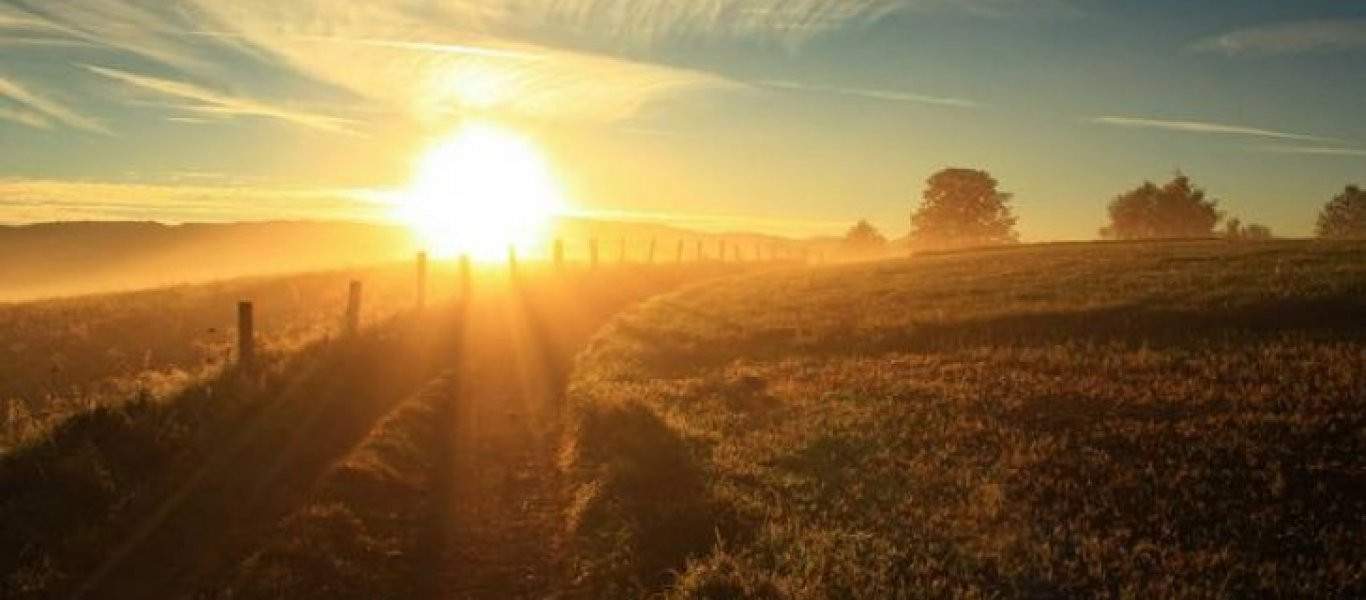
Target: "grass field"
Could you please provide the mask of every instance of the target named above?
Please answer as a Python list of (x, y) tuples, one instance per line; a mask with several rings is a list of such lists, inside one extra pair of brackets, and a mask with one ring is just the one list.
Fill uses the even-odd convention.
[[(256, 307), (258, 344), (264, 353), (288, 353), (329, 336), (335, 336), (340, 328), (350, 279), (364, 281), (363, 318), (368, 322), (381, 320), (413, 306), (415, 290), (412, 264), (393, 264), (350, 270), (230, 280), (221, 282), (0, 305), (0, 364), (5, 365), (0, 391), (0, 449), (40, 434), (70, 415), (138, 395), (162, 398), (214, 375), (234, 359), (236, 305), (239, 300), (252, 300)], [(448, 294), (455, 284), (447, 270), (433, 273), (434, 293)]]
[(581, 356), (568, 390), (573, 416), (562, 460), (575, 487), (569, 521), (572, 590), (582, 597), (634, 597), (657, 592), (677, 598), (1111, 597), (1360, 597), (1366, 590), (1366, 243), (1268, 242), (1264, 243), (1072, 244), (1021, 247), (810, 269), (792, 269), (717, 280), (652, 300), (617, 317)]
[[(0, 598), (155, 598), (166, 597), (302, 598), (447, 597), (522, 584), (526, 569), (541, 568), (537, 589), (552, 585), (548, 564), (528, 562), (527, 544), (544, 550), (559, 521), (554, 446), (559, 438), (558, 400), (574, 354), (605, 320), (632, 302), (732, 270), (719, 264), (651, 268), (625, 267), (561, 276), (528, 268), (515, 281), (491, 272), (477, 272), (472, 297), (456, 302), (438, 286), (454, 287), (453, 271), (433, 278), (433, 300), (425, 311), (413, 311), (409, 294), (371, 306), (370, 320), (357, 336), (334, 336), (329, 326), (289, 347), (274, 346), (255, 369), (221, 368), (160, 397), (136, 393), (79, 410), (0, 456)], [(127, 347), (167, 338), (172, 333), (155, 328), (167, 316), (117, 297), (63, 302), (105, 304), (127, 324), (118, 331)], [(204, 297), (211, 301), (187, 305), (208, 314), (233, 293), (217, 293), (211, 288), (147, 292), (151, 298)], [(345, 283), (341, 273), (270, 280), (269, 289), (333, 288), (318, 282)], [(522, 481), (546, 491), (544, 507), (524, 511), (526, 489), (508, 483)], [(341, 314), (325, 301), (317, 319), (330, 322)], [(16, 313), (41, 312), (54, 304), (13, 307)], [(405, 268), (402, 289), (412, 291), (411, 270)], [(488, 519), (487, 510), (501, 510), (506, 518)], [(6, 370), (20, 376), (31, 362)], [(491, 555), (500, 569), (484, 569)], [(529, 473), (526, 464), (548, 466)]]

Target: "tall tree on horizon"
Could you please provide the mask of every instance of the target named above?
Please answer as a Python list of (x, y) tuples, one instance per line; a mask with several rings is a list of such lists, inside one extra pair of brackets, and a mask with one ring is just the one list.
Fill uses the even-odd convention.
[(1007, 244), (1016, 242), (1019, 238), (1014, 228), (1017, 221), (1008, 204), (1013, 195), (998, 190), (998, 182), (985, 171), (965, 168), (946, 168), (928, 178), (921, 205), (911, 216), (912, 229), (911, 238), (914, 243), (930, 248)]
[(1188, 176), (1178, 172), (1172, 180), (1160, 187), (1147, 180), (1142, 185), (1115, 198), (1108, 206), (1110, 224), (1100, 229), (1101, 237), (1120, 240), (1213, 237), (1215, 228), (1225, 215), (1217, 208), (1218, 201), (1207, 196), (1204, 190), (1195, 186)]
[(1348, 185), (1343, 192), (1332, 199), (1321, 209), (1316, 226), (1316, 235), (1325, 238), (1343, 238), (1366, 237), (1366, 192), (1355, 185)]
[(885, 250), (888, 243), (887, 238), (865, 219), (861, 219), (846, 232), (844, 242), (845, 250), (853, 254), (860, 255), (876, 254)]

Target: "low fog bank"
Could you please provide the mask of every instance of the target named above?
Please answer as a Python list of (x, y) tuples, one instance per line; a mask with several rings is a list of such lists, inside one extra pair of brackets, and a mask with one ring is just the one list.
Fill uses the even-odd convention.
[(278, 222), (169, 225), (151, 222), (65, 222), (0, 227), (0, 301), (15, 301), (216, 280), (225, 278), (332, 268), (373, 263), (411, 256), (418, 246), (408, 229), (392, 225), (322, 222)]

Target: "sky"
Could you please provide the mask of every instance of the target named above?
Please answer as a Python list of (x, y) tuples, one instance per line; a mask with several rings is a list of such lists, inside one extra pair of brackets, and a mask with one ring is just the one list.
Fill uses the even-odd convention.
[(1366, 0), (1231, 1), (1005, 0), (163, 0), (0, 0), (0, 223), (102, 219), (193, 221), (289, 219), (391, 219), (425, 154), (472, 123), (493, 122), (533, 141), (561, 186), (569, 213), (714, 229), (743, 229), (790, 235), (837, 234), (864, 217), (892, 237), (904, 235), (926, 179), (945, 166), (985, 169), (1011, 194), (1024, 241), (1094, 238), (1113, 196), (1184, 171), (1242, 221), (1264, 223), (1281, 236), (1309, 236), (1319, 207), (1347, 184), (1366, 181)]

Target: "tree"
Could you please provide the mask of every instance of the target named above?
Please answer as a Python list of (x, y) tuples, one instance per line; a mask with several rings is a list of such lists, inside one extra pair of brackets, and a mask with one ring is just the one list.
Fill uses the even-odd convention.
[(1141, 239), (1210, 237), (1224, 214), (1216, 208), (1219, 201), (1207, 198), (1203, 189), (1195, 187), (1186, 175), (1178, 173), (1171, 181), (1161, 187), (1146, 181), (1139, 187), (1115, 198), (1108, 207), (1111, 223), (1100, 230), (1102, 237), (1113, 239)]
[(1270, 228), (1263, 225), (1254, 223), (1244, 227), (1242, 231), (1242, 238), (1250, 240), (1263, 240), (1272, 239), (1274, 236)]
[(1319, 215), (1316, 227), (1316, 235), (1325, 238), (1343, 238), (1366, 237), (1366, 193), (1355, 185), (1348, 185), (1343, 192), (1332, 199), (1325, 205)]
[(1231, 217), (1225, 223), (1225, 230), (1224, 237), (1232, 241), (1253, 240), (1265, 240), (1273, 238), (1273, 234), (1269, 228), (1261, 224), (1251, 223), (1244, 225), (1241, 220), (1235, 217)]
[(872, 254), (884, 251), (888, 240), (873, 226), (867, 220), (860, 220), (845, 234), (844, 244), (847, 251), (857, 254)]
[(1017, 221), (1007, 204), (1012, 196), (997, 189), (998, 182), (985, 171), (961, 168), (947, 168), (932, 175), (927, 181), (922, 204), (912, 215), (912, 240), (928, 247), (946, 247), (1003, 244), (1018, 241), (1014, 228)]

